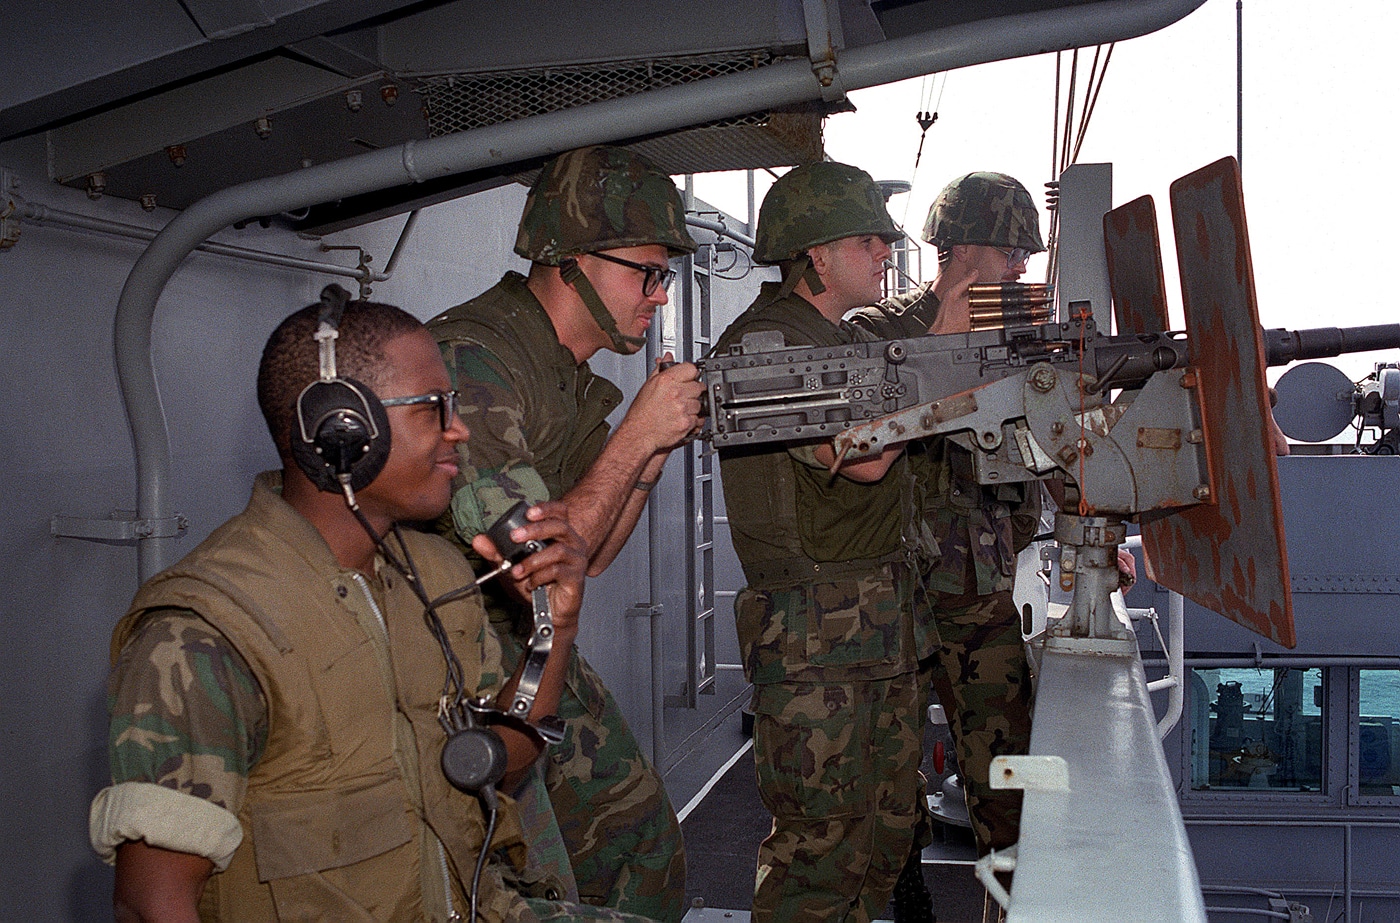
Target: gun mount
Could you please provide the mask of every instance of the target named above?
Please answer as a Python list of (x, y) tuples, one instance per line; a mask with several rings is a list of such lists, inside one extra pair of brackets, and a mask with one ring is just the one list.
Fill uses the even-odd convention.
[(1174, 182), (1172, 194), (1187, 330), (1169, 333), (1155, 214), (1146, 196), (1104, 215), (1105, 241), (1118, 325), (1133, 332), (1111, 335), (1096, 330), (1086, 305), (1071, 304), (1071, 320), (824, 348), (788, 347), (777, 333), (750, 335), (731, 351), (700, 362), (711, 421), (710, 441), (721, 450), (774, 442), (833, 440), (838, 459), (875, 453), (908, 440), (943, 434), (972, 450), (978, 479), (985, 484), (1056, 478), (1077, 487), (1078, 508), (1060, 512), (1055, 535), (1070, 552), (1066, 590), (1080, 580), (1065, 631), (1075, 637), (1125, 639), (1128, 633), (1111, 617), (1107, 595), (1116, 582), (1113, 556), (1128, 517), (1141, 522), (1149, 577), (1287, 647), (1295, 645), (1275, 464), (1268, 431), (1264, 366), (1400, 345), (1400, 325), (1294, 331), (1260, 330), (1237, 165), (1229, 157)]

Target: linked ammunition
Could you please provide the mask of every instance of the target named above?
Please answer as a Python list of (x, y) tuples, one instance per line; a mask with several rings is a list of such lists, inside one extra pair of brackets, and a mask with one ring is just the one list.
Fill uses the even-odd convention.
[(1052, 318), (1053, 286), (1043, 283), (996, 283), (970, 286), (968, 291), (971, 325), (974, 331), (1014, 326), (1022, 326), (1048, 323)]

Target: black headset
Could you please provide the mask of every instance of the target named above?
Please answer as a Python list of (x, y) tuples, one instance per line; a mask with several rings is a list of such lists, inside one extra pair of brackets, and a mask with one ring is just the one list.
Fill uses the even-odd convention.
[(321, 308), (315, 338), (318, 342), (320, 377), (301, 392), (296, 401), (296, 429), (291, 435), (292, 455), (298, 466), (321, 490), (329, 492), (356, 491), (367, 487), (382, 470), (390, 454), (391, 430), (387, 415), (380, 401), (370, 388), (355, 379), (338, 376), (336, 368), (335, 343), (341, 318), (351, 298), (349, 293), (336, 283), (324, 287), (320, 297)]
[[(400, 536), (400, 546), (405, 557), (402, 564), (361, 516), (353, 493), (370, 485), (386, 465), (391, 446), (391, 427), (382, 403), (368, 386), (352, 378), (337, 375), (335, 345), (342, 316), (352, 297), (343, 287), (333, 283), (323, 288), (315, 338), (319, 348), (319, 378), (301, 391), (296, 403), (296, 430), (291, 435), (292, 454), (298, 466), (322, 491), (342, 493), (389, 563), (401, 572), (427, 607), (425, 615), (449, 662), (449, 676), (461, 673), (436, 617), (435, 607), (421, 587), (415, 567)], [(488, 703), (460, 702), (440, 719), (448, 738), (441, 755), (442, 770), (450, 783), (462, 791), (485, 796), (503, 776), (507, 767), (506, 747), (498, 734), (486, 728), (477, 711), (486, 713)]]

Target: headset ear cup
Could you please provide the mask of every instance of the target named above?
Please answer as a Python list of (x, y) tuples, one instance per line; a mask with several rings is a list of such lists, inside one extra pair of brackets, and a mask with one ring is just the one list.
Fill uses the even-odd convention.
[(441, 764), (444, 775), (453, 786), (463, 791), (475, 793), (500, 781), (507, 769), (508, 755), (504, 742), (498, 734), (491, 730), (483, 728), (467, 728), (453, 733), (446, 741), (441, 756)]
[(339, 474), (349, 473), (351, 490), (358, 491), (368, 486), (385, 466), (391, 449), (390, 423), (382, 404), (367, 386), (349, 377), (317, 382), (308, 386), (298, 397), (294, 430), (291, 434), (291, 450), (297, 465), (322, 491), (337, 492), (341, 490)]

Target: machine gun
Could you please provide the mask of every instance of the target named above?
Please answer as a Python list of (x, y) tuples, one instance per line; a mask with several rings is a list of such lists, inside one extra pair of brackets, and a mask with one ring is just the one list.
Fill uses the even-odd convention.
[(1131, 517), (1140, 523), (1151, 578), (1285, 646), (1295, 646), (1275, 460), (1271, 450), (1264, 366), (1400, 345), (1400, 325), (1295, 331), (1260, 329), (1250, 264), (1237, 164), (1229, 157), (1173, 183), (1172, 196), (1187, 323), (1186, 332), (1169, 332), (1152, 200), (1141, 198), (1104, 216), (1110, 280), (1119, 327), (1136, 332), (1111, 335), (1097, 330), (1086, 304), (1071, 303), (1069, 321), (1046, 323), (1023, 311), (999, 328), (824, 348), (788, 347), (778, 334), (752, 334), (728, 352), (700, 362), (711, 422), (710, 440), (721, 451), (772, 442), (833, 440), (838, 459), (877, 453), (889, 445), (942, 433), (972, 451), (978, 480), (984, 485), (1060, 477), (1077, 489), (1078, 506), (1056, 515), (1063, 589), (1074, 589), (1074, 602), (1061, 630), (1070, 637), (1125, 640), (1128, 632), (1113, 617), (1108, 595), (1117, 584), (1115, 553)]
[[(1210, 496), (1201, 414), (1189, 360), (1190, 338), (1184, 333), (1109, 335), (1097, 331), (1090, 317), (1072, 321), (860, 343), (824, 348), (788, 347), (778, 333), (752, 333), (728, 352), (700, 361), (712, 424), (707, 438), (719, 449), (776, 442), (834, 440), (839, 459), (877, 454), (889, 445), (945, 433), (974, 452), (979, 481), (988, 484), (1067, 476), (1095, 480), (1091, 511), (1127, 514), (1197, 504)], [(1400, 346), (1400, 324), (1368, 327), (1262, 331), (1267, 366), (1346, 353)]]

